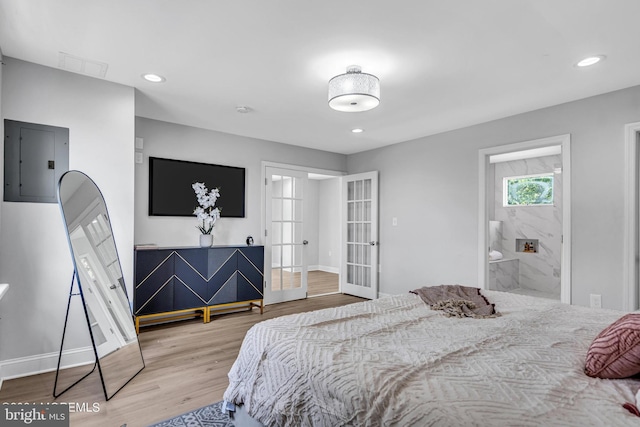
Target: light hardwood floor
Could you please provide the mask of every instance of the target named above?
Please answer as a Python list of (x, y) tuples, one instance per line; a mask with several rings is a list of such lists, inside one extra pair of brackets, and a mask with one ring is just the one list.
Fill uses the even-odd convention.
[(146, 426), (221, 400), (228, 383), (227, 374), (236, 358), (246, 331), (257, 322), (278, 316), (343, 305), (363, 301), (359, 298), (341, 294), (335, 294), (302, 300), (266, 306), (262, 316), (257, 310), (222, 315), (213, 317), (211, 323), (204, 324), (199, 320), (188, 320), (168, 325), (143, 327), (139, 336), (146, 366), (138, 375), (109, 401), (105, 401), (97, 370), (56, 400), (52, 396), (55, 372), (5, 381), (0, 392), (0, 402), (70, 402), (92, 408), (94, 403), (99, 403), (99, 412), (80, 411), (70, 413), (71, 426)]
[[(313, 296), (322, 295), (330, 293), (334, 293), (339, 291), (339, 274), (317, 270), (308, 271), (307, 278), (307, 296)], [(280, 285), (281, 273), (283, 276), (283, 289), (291, 289), (294, 283), (299, 285), (300, 281), (300, 273), (291, 273), (274, 269), (272, 272), (272, 285), (277, 289)]]
[(308, 296), (313, 296), (326, 294), (339, 291), (339, 275), (334, 273), (326, 272), (318, 270), (308, 272)]

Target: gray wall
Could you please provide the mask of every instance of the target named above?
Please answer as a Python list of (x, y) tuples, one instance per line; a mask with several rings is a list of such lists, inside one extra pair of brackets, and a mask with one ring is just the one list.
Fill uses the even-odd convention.
[(346, 171), (346, 156), (344, 155), (283, 144), (137, 117), (135, 131), (136, 137), (144, 138), (143, 163), (135, 166), (135, 243), (155, 243), (161, 246), (197, 246), (199, 233), (195, 227), (196, 223), (195, 218), (183, 217), (152, 217), (148, 215), (148, 160), (150, 156), (242, 167), (246, 168), (246, 201), (245, 218), (221, 218), (216, 224), (214, 231), (214, 244), (221, 245), (244, 244), (246, 237), (252, 235), (257, 246), (263, 244), (263, 233), (261, 229), (261, 201), (263, 184), (261, 170), (263, 161), (282, 163), (338, 171)]
[[(2, 118), (70, 128), (70, 168), (80, 170), (91, 176), (102, 190), (108, 206), (128, 292), (132, 292), (133, 266), (133, 214), (134, 192), (131, 184), (134, 176), (134, 92), (133, 88), (5, 57), (2, 78)], [(11, 288), (0, 304), (0, 361), (3, 376), (11, 376), (55, 368), (58, 354), (73, 267), (58, 204), (2, 202), (0, 206), (2, 221), (0, 225), (0, 282), (10, 283)], [(86, 322), (77, 304), (71, 314), (68, 339), (71, 348), (87, 346)]]
[[(588, 307), (590, 293), (601, 294), (604, 308), (623, 309), (624, 131), (624, 124), (640, 121), (640, 86), (631, 88), (543, 109), (349, 156), (348, 173), (356, 173), (371, 170), (380, 170), (380, 293), (401, 293), (420, 286), (453, 283), (476, 285), (478, 281), (478, 149), (571, 133), (572, 201), (572, 303)], [(393, 227), (390, 220), (398, 216), (398, 226)]]

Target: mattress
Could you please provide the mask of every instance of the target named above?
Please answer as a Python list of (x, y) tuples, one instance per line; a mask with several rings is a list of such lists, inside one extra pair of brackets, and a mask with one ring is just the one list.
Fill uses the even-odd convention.
[(624, 402), (634, 402), (640, 381), (631, 379), (607, 380), (588, 377), (583, 372), (586, 353), (591, 342), (602, 329), (622, 316), (623, 312), (566, 305), (550, 300), (494, 291), (481, 291), (502, 315), (496, 318), (482, 319), (444, 317), (441, 312), (432, 310), (415, 294), (398, 295), (340, 307), (280, 317), (256, 324), (247, 332), (238, 357), (229, 373), (230, 384), (224, 395), (226, 401), (242, 406), (250, 416), (268, 426), (510, 426), (611, 426), (640, 425), (640, 419), (621, 407)]

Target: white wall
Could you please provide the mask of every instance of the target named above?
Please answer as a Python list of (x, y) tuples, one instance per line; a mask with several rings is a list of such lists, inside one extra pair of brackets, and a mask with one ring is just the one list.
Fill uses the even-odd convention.
[[(632, 88), (543, 109), (349, 156), (348, 173), (356, 173), (371, 170), (380, 170), (380, 293), (403, 293), (420, 286), (450, 283), (478, 285), (478, 149), (571, 133), (572, 201), (572, 303), (588, 307), (590, 293), (601, 294), (604, 308), (623, 309), (624, 124), (640, 121), (640, 85)], [(391, 226), (392, 217), (398, 217), (398, 226)]]
[(320, 231), (319, 236), (318, 259), (318, 263), (321, 270), (337, 273), (340, 271), (341, 253), (341, 182), (341, 178), (332, 178), (318, 181), (318, 227)]
[[(134, 195), (132, 182), (134, 177), (134, 92), (132, 88), (6, 57), (2, 78), (2, 118), (70, 128), (70, 168), (81, 170), (93, 178), (103, 192), (109, 210), (128, 292), (132, 292), (133, 266), (133, 217)], [(11, 288), (2, 302), (0, 328), (0, 361), (5, 376), (23, 375), (32, 371), (55, 368), (62, 332), (73, 266), (58, 204), (2, 202), (0, 206), (0, 282), (10, 282)], [(79, 310), (73, 310), (67, 339), (79, 347), (87, 345), (82, 338), (86, 338), (86, 323)]]
[(309, 180), (309, 190), (304, 200), (307, 206), (305, 221), (305, 239), (309, 241), (307, 252), (309, 269), (338, 273), (340, 268), (340, 248), (341, 242), (340, 238), (341, 228), (340, 215), (341, 211), (340, 188), (340, 178), (329, 178), (331, 179)]
[(346, 171), (346, 156), (344, 155), (240, 136), (137, 117), (135, 135), (144, 139), (143, 163), (135, 166), (135, 243), (155, 243), (162, 247), (183, 246), (197, 246), (199, 234), (195, 227), (195, 218), (183, 217), (153, 217), (148, 215), (148, 160), (149, 156), (227, 165), (246, 168), (246, 202), (245, 218), (221, 218), (216, 224), (214, 231), (214, 245), (227, 245), (244, 244), (247, 236), (252, 234), (256, 245), (262, 245), (264, 233), (261, 229), (261, 200), (264, 183), (261, 170), (263, 161), (282, 163), (329, 170)]

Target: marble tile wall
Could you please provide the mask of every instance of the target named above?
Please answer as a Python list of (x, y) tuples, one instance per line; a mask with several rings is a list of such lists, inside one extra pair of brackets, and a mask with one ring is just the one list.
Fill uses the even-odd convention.
[(519, 259), (504, 259), (502, 260), (489, 262), (489, 289), (501, 291), (510, 291), (520, 288), (519, 281)]
[[(561, 167), (561, 155), (555, 155), (522, 160), (518, 160), (494, 164), (495, 170), (495, 203), (494, 220), (502, 222), (502, 253), (506, 259), (519, 259), (519, 283), (521, 288), (531, 289), (547, 293), (556, 293), (560, 297), (560, 267), (562, 220), (562, 173), (554, 173), (554, 206), (535, 206), (503, 207), (503, 177), (518, 176), (553, 172)], [(539, 251), (535, 253), (516, 252), (516, 238), (529, 239), (539, 239)]]
[(502, 228), (502, 221), (489, 221), (489, 251), (495, 250), (501, 252), (502, 252), (502, 241), (503, 237)]

